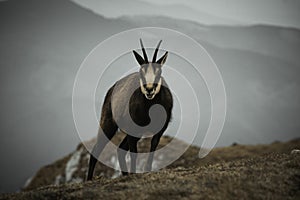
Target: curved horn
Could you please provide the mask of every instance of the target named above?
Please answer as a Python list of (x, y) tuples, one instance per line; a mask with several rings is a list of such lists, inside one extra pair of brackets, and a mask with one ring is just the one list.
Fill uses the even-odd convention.
[(148, 59), (145, 49), (143, 45), (142, 39), (140, 37), (140, 43), (142, 50), (145, 62), (148, 63)]
[(157, 54), (159, 49), (160, 43), (161, 45), (162, 40), (160, 40), (155, 50), (152, 61), (153, 63), (156, 62)]

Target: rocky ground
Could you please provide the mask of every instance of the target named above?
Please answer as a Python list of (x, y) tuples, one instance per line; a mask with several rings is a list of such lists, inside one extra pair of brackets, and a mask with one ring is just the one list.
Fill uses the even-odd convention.
[[(22, 192), (10, 194), (4, 194), (0, 196), (0, 199), (117, 199), (210, 199), (300, 199), (300, 152), (294, 149), (300, 149), (300, 138), (286, 143), (277, 142), (267, 145), (257, 145), (253, 146), (234, 144), (230, 147), (218, 148), (214, 149), (208, 156), (203, 159), (199, 159), (197, 155), (199, 150), (197, 147), (191, 147), (174, 163), (170, 166), (157, 172), (146, 173), (142, 174), (132, 174), (128, 176), (119, 177), (112, 179), (111, 177), (115, 172), (102, 165), (98, 166), (98, 170), (103, 169), (102, 174), (99, 170), (93, 181), (85, 182), (81, 182), (85, 175), (85, 169), (87, 162), (85, 153), (80, 150), (80, 158), (72, 176), (66, 180), (66, 166), (70, 159), (75, 155), (79, 156), (78, 150), (83, 146), (79, 145), (76, 151), (62, 159), (41, 169), (33, 178), (31, 182)], [(162, 140), (161, 147), (173, 138), (166, 137)], [(149, 147), (143, 143), (139, 145), (141, 149)], [(57, 175), (60, 175), (61, 180), (57, 181)]]

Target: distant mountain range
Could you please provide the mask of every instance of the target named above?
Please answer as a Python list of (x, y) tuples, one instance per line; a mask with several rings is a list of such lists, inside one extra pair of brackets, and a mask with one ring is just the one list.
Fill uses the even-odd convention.
[[(0, 146), (0, 157), (6, 161), (2, 163), (0, 191), (11, 191), (21, 186), (39, 167), (60, 157), (67, 152), (71, 152), (74, 146), (79, 143), (72, 117), (71, 100), (72, 87), (76, 73), (85, 56), (99, 43), (113, 34), (132, 28), (147, 26), (156, 26), (170, 28), (184, 33), (195, 39), (204, 46), (217, 64), (224, 79), (228, 100), (228, 113), (226, 123), (218, 145), (223, 146), (236, 142), (243, 143), (266, 143), (276, 140), (287, 140), (299, 136), (300, 100), (299, 88), (300, 84), (299, 74), (300, 68), (300, 30), (273, 26), (208, 26), (184, 20), (176, 20), (165, 17), (152, 17), (148, 16), (128, 17), (113, 19), (104, 18), (67, 0), (36, 0), (20, 1), (10, 0), (0, 3), (0, 22), (1, 26), (0, 39), (0, 101), (1, 117), (0, 128), (1, 137)], [(195, 144), (201, 144), (202, 135), (195, 139)]]
[(111, 18), (116, 18), (124, 16), (129, 16), (138, 17), (138, 15), (144, 15), (153, 16), (155, 15), (169, 17), (175, 19), (183, 19), (197, 22), (202, 24), (211, 25), (222, 25), (226, 26), (241, 25), (249, 25), (262, 24), (285, 27), (300, 28), (300, 11), (299, 13), (300, 5), (299, 1), (291, 0), (254, 0), (250, 1), (246, 0), (228, 0), (224, 1), (214, 0), (206, 1), (208, 0), (167, 0), (163, 1), (157, 0), (132, 0), (124, 4), (123, 0), (112, 0), (108, 1), (104, 0), (87, 0), (83, 1), (79, 0), (71, 0), (82, 6), (89, 9), (98, 14)]

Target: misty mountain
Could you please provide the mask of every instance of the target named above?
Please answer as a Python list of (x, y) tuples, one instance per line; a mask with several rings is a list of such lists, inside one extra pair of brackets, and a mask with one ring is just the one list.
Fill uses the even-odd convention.
[(237, 20), (230, 19), (230, 20), (223, 17), (218, 17), (212, 14), (209, 14), (204, 11), (203, 10), (199, 11), (192, 7), (187, 6), (183, 4), (155, 5), (155, 3), (138, 0), (132, 0), (123, 5), (123, 0), (112, 0), (108, 1), (104, 0), (88, 0), (84, 1), (76, 0), (72, 0), (83, 7), (87, 8), (98, 14), (102, 15), (109, 18), (117, 18), (127, 16), (131, 16), (139, 18), (140, 15), (145, 16), (165, 16), (173, 18), (180, 19), (193, 20), (205, 24), (235, 24), (242, 23)]
[(159, 0), (132, 0), (123, 5), (123, 0), (113, 0), (109, 1), (101, 0), (87, 0), (83, 1), (77, 0), (72, 0), (75, 2), (84, 7), (91, 9), (96, 13), (111, 18), (109, 17), (115, 18), (123, 16), (127, 16), (148, 15), (153, 16), (157, 15), (162, 16), (193, 21), (203, 24), (212, 25), (223, 25), (227, 26), (240, 25), (250, 25), (263, 24), (283, 27), (300, 28), (300, 5), (299, 1), (291, 0), (254, 0), (250, 1), (246, 0), (228, 0), (224, 1), (214, 0), (206, 1), (208, 0), (167, 0), (163, 1)]
[[(268, 143), (274, 140), (287, 140), (299, 136), (300, 100), (298, 91), (300, 86), (299, 71), (300, 64), (299, 55), (300, 31), (296, 29), (260, 25), (256, 26), (207, 26), (184, 20), (176, 20), (165, 17), (147, 17), (143, 16), (112, 19), (105, 18), (66, 0), (38, 0), (20, 1), (11, 0), (0, 3), (0, 21), (2, 28), (0, 34), (1, 52), (0, 57), (0, 82), (1, 134), (0, 146), (1, 158), (6, 161), (2, 163), (0, 191), (12, 191), (19, 187), (41, 166), (54, 160), (71, 151), (79, 142), (73, 121), (71, 100), (72, 88), (76, 73), (85, 56), (99, 43), (113, 34), (135, 27), (152, 26), (171, 28), (182, 32), (192, 37), (205, 47), (217, 64), (224, 79), (228, 100), (228, 111), (226, 125), (217, 146), (225, 146), (234, 142), (245, 143)], [(201, 144), (203, 136), (198, 136), (194, 144)]]
[(295, 64), (299, 64), (298, 54), (300, 51), (300, 33), (299, 29), (293, 28), (288, 28), (265, 25), (243, 26), (227, 26), (215, 25), (209, 26), (186, 20), (170, 20), (170, 18), (159, 16), (146, 17), (144, 16), (138, 16), (134, 17), (122, 17), (129, 21), (133, 21), (137, 24), (145, 26), (159, 26), (178, 30), (197, 40), (201, 45), (209, 44), (221, 49), (229, 49), (242, 50), (254, 52), (268, 56), (270, 56)]

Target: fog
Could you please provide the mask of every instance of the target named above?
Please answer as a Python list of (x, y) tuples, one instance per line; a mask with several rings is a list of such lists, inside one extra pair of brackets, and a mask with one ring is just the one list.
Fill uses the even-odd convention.
[[(300, 103), (299, 85), (300, 49), (299, 12), (295, 13), (298, 3), (294, 5), (287, 1), (275, 1), (272, 5), (273, 10), (263, 7), (270, 4), (262, 3), (261, 11), (255, 15), (242, 11), (243, 16), (230, 14), (230, 9), (220, 13), (222, 6), (215, 3), (212, 9), (201, 0), (198, 7), (195, 1), (185, 1), (182, 13), (186, 13), (193, 7), (194, 17), (184, 17), (179, 14), (175, 18), (184, 18), (174, 20), (172, 15), (181, 11), (178, 0), (174, 6), (164, 5), (161, 9), (167, 9), (169, 13), (162, 16), (150, 16), (154, 14), (168, 13), (161, 10), (157, 13), (150, 12), (145, 16), (137, 17), (131, 14), (120, 18), (103, 13), (94, 6), (93, 11), (88, 8), (92, 1), (86, 1), (84, 8), (70, 1), (64, 0), (38, 0), (18, 1), (11, 0), (0, 2), (0, 21), (1, 25), (0, 40), (0, 96), (1, 120), (0, 128), (1, 138), (0, 142), (1, 172), (0, 192), (14, 191), (21, 187), (40, 167), (60, 158), (75, 149), (80, 141), (73, 120), (71, 95), (76, 74), (83, 60), (96, 45), (112, 35), (128, 29), (146, 26), (156, 26), (170, 28), (184, 33), (193, 38), (203, 45), (219, 67), (226, 89), (228, 110), (225, 125), (217, 146), (225, 146), (236, 142), (246, 144), (271, 143), (276, 140), (285, 141), (299, 136)], [(136, 10), (145, 4), (153, 10), (160, 6), (158, 1), (145, 1), (137, 1), (137, 5), (130, 10)], [(116, 74), (121, 71), (116, 68), (103, 84), (103, 92), (118, 78)], [(203, 113), (210, 113), (205, 108), (209, 101), (204, 85), (200, 83), (198, 88), (202, 88), (202, 101)], [(105, 4), (106, 12), (113, 8), (116, 13), (121, 6), (115, 6), (119, 1), (112, 0)], [(96, 99), (96, 107), (100, 109), (104, 94), (99, 89)], [(185, 63), (170, 55), (168, 62), (170, 68), (174, 62), (184, 67)], [(171, 126), (167, 134), (172, 135), (176, 127), (176, 115)], [(201, 144), (204, 134), (198, 134), (193, 144)], [(165, 78), (173, 83), (170, 87), (179, 87), (164, 71)], [(203, 120), (200, 128), (205, 129), (209, 121)], [(234, 9), (243, 8), (246, 4), (240, 2)], [(246, 6), (254, 10), (261, 3)], [(128, 64), (137, 64), (128, 56)], [(279, 15), (275, 16), (277, 9), (282, 9)], [(89, 136), (97, 134), (89, 132)], [(136, 14), (142, 15), (144, 11)], [(198, 15), (202, 10), (204, 14)], [(168, 44), (164, 44), (167, 49)]]

